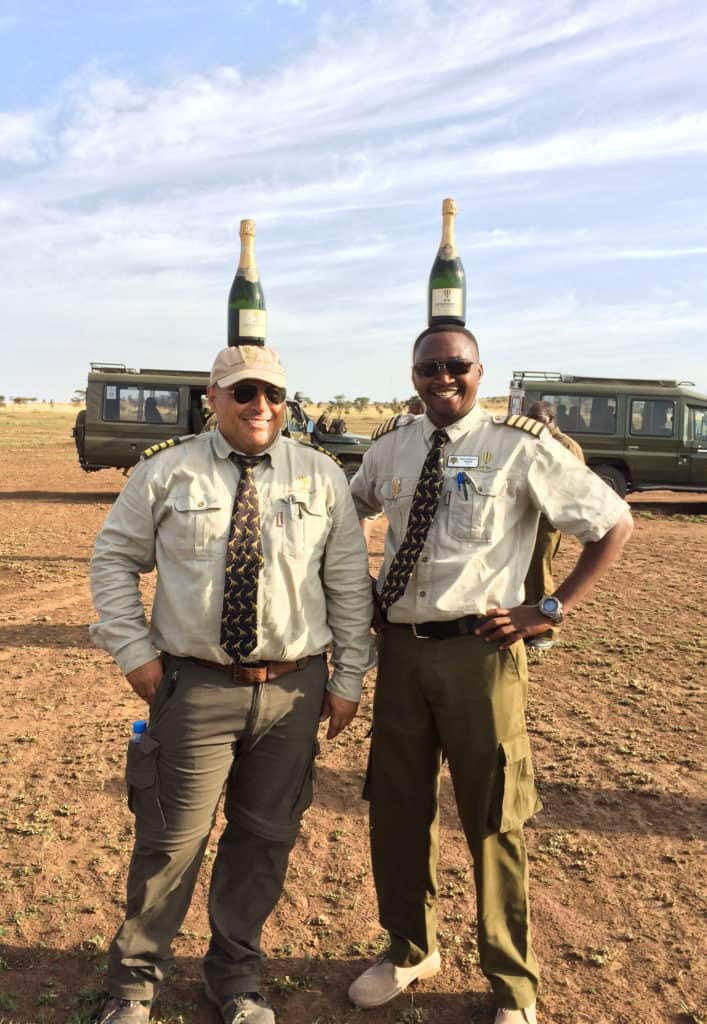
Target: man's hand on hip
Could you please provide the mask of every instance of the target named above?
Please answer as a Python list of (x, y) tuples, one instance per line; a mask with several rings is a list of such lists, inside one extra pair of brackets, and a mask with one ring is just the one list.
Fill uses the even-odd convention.
[(156, 658), (135, 669), (126, 675), (128, 681), (138, 696), (151, 705), (153, 701), (163, 677), (163, 668), (160, 659)]
[(339, 697), (327, 691), (325, 694), (319, 721), (329, 720), (329, 725), (327, 733), (327, 739), (333, 739), (347, 727), (356, 714), (359, 704)]
[(501, 650), (505, 650), (515, 642), (544, 632), (551, 628), (553, 624), (550, 619), (542, 615), (534, 605), (521, 605), (510, 609), (500, 608), (493, 608), (486, 611), (487, 620), (473, 632), (486, 641), (496, 643)]

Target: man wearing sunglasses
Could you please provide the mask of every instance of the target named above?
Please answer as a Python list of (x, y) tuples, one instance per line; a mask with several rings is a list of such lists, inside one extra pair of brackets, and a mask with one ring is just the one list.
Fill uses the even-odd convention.
[[(128, 878), (127, 915), (112, 944), (109, 959), (109, 995), (98, 1024), (147, 1024), (153, 999), (173, 964), (171, 945), (186, 913), (223, 789), (226, 822), (212, 869), (209, 905), (211, 939), (204, 962), (207, 997), (216, 1005), (224, 1024), (274, 1024), (274, 1012), (260, 993), (261, 931), (280, 894), (302, 813), (311, 804), (313, 763), (319, 719), (329, 719), (327, 738), (334, 738), (354, 717), (368, 660), (371, 602), (366, 551), (344, 474), (328, 455), (281, 435), (285, 406), (285, 374), (275, 351), (244, 345), (221, 350), (212, 367), (208, 397), (219, 427), (146, 458), (133, 472), (98, 537), (91, 565), (92, 592), (101, 622), (91, 627), (93, 639), (113, 656), (136, 693), (150, 706), (148, 729), (128, 748), (127, 783), (137, 834)], [(157, 568), (157, 583), (149, 628), (139, 593), (139, 575)], [(333, 671), (329, 677), (325, 652), (330, 649)]]
[[(491, 985), (497, 1006), (496, 1024), (535, 1024), (538, 969), (529, 930), (527, 859), (521, 826), (540, 806), (535, 789), (525, 715), (527, 684), (524, 638), (538, 635), (572, 609), (618, 556), (633, 527), (625, 503), (555, 440), (542, 424), (524, 417), (493, 417), (476, 403), (483, 370), (475, 337), (461, 326), (440, 324), (423, 332), (414, 343), (412, 378), (427, 413), (378, 437), (350, 485), (360, 519), (384, 509), (389, 522), (378, 591), (381, 640), (367, 792), (370, 802), (372, 860), (381, 922), (390, 936), (389, 953), (352, 983), (348, 994), (355, 1005), (365, 1008), (385, 1005), (416, 979), (433, 976), (440, 968), (436, 929), (439, 771), (444, 756), (448, 762), (459, 812), (474, 862), (480, 964)], [(576, 566), (556, 591), (538, 604), (524, 605), (524, 581), (535, 540), (540, 513), (585, 544)]]

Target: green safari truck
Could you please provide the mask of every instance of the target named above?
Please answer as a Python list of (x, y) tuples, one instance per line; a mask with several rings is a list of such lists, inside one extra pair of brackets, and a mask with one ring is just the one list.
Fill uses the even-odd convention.
[[(162, 369), (131, 369), (123, 364), (91, 363), (86, 392), (86, 408), (78, 413), (73, 430), (80, 465), (88, 472), (106, 468), (119, 468), (127, 472), (139, 459), (142, 452), (149, 446), (176, 436), (201, 432), (206, 429), (211, 414), (206, 401), (209, 373), (202, 371), (182, 371)], [(348, 477), (354, 476), (370, 443), (370, 438), (348, 433), (331, 434), (321, 430), (311, 421), (298, 400), (287, 399), (283, 434), (324, 448), (336, 455)]]
[(621, 496), (629, 492), (654, 490), (707, 491), (707, 396), (695, 390), (691, 381), (592, 377), (541, 371), (514, 371), (510, 386), (508, 413), (524, 413), (538, 400), (548, 401), (555, 407), (557, 428), (575, 439), (583, 448), (587, 464)]

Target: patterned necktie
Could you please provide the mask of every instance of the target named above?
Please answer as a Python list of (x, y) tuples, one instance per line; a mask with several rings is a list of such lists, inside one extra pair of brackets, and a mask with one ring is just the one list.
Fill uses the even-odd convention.
[(438, 507), (442, 487), (444, 463), (443, 448), (449, 437), (445, 430), (436, 430), (432, 436), (432, 445), (423, 465), (412, 500), (406, 533), (401, 545), (393, 559), (385, 580), (381, 596), (381, 605), (385, 610), (402, 596), (421, 552)]
[(220, 644), (236, 663), (246, 658), (257, 647), (257, 603), (259, 574), (263, 564), (258, 496), (254, 481), (253, 467), (263, 457), (249, 457), (234, 453), (230, 456), (242, 469), (233, 509), (230, 535), (227, 550)]

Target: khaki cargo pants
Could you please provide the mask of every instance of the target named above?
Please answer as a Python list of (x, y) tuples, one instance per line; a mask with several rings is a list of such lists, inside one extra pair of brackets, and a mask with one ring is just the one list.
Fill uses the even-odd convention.
[(479, 638), (417, 639), (409, 627), (388, 624), (383, 634), (374, 707), (371, 758), (365, 796), (369, 796), (372, 857), (381, 924), (390, 934), (390, 957), (398, 967), (416, 964), (436, 949), (439, 772), (444, 755), (448, 761), (459, 813), (473, 860), (477, 902), (479, 961), (500, 1006), (522, 1009), (535, 999), (539, 972), (530, 939), (527, 860), (521, 824), (541, 807), (535, 788), (524, 715), (527, 693), (526, 655), (521, 641), (505, 652)]
[(212, 938), (204, 963), (205, 975), (215, 993), (222, 997), (260, 988), (261, 928), (281, 895), (290, 851), (298, 831), (301, 814), (310, 805), (317, 729), (327, 677), (325, 658), (314, 657), (302, 668), (260, 685), (234, 685), (226, 674), (178, 657), (165, 656), (165, 675), (152, 708), (148, 730), (140, 742), (129, 744), (127, 770), (129, 802), (135, 817), (135, 845), (128, 875), (126, 917), (111, 946), (109, 962), (109, 992), (118, 997), (141, 1000), (152, 998), (173, 964), (171, 944), (186, 914), (221, 794), (225, 787), (224, 811), (227, 821), (213, 865), (209, 899), (209, 914)]

